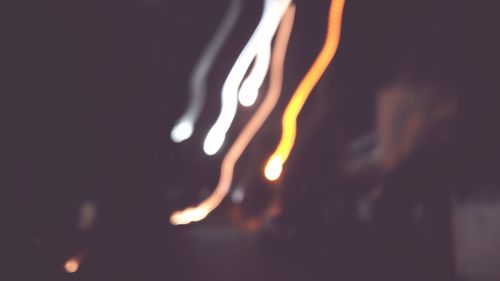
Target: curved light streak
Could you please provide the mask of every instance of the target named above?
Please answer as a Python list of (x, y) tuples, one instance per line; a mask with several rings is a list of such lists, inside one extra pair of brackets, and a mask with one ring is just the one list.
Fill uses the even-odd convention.
[(251, 71), (247, 77), (242, 83), (239, 93), (239, 100), (240, 104), (247, 107), (252, 106), (255, 102), (257, 98), (259, 90), (266, 76), (269, 66), (271, 50), (271, 42), (269, 42), (268, 46), (262, 48), (256, 57), (254, 65)]
[(194, 125), (198, 119), (202, 110), (206, 95), (207, 81), (208, 74), (214, 63), (216, 57), (221, 50), (223, 45), (236, 23), (238, 17), (241, 11), (242, 0), (231, 0), (224, 17), (223, 15), (224, 20), (219, 25), (214, 35), (202, 53), (195, 66), (189, 81), (189, 102), (185, 112), (178, 120), (175, 124), (171, 132), (171, 139), (177, 143), (181, 142), (191, 137), (194, 129)]
[(275, 33), (282, 16), (277, 17), (276, 15), (282, 15), (292, 0), (265, 0), (263, 12), (261, 19), (256, 29), (235, 62), (226, 79), (223, 86), (221, 96), (221, 111), (216, 121), (209, 131), (204, 141), (203, 147), (204, 151), (207, 155), (212, 155), (218, 152), (224, 142), (226, 134), (235, 116), (237, 110), (238, 100), (237, 96), (238, 88), (248, 69), (251, 63), (261, 49), (269, 42)]
[(268, 92), (255, 114), (251, 118), (227, 153), (222, 162), (219, 181), (213, 193), (205, 200), (198, 205), (173, 213), (170, 218), (170, 222), (175, 225), (184, 224), (202, 220), (213, 210), (217, 207), (229, 191), (233, 175), (234, 167), (237, 161), (246, 148), (249, 143), (267, 118), (275, 106), (279, 98), (282, 86), (283, 70), (284, 60), (289, 39), (293, 24), (295, 12), (295, 6), (293, 5), (287, 10), (279, 29), (275, 41), (271, 66), (270, 82)]
[(279, 144), (274, 152), (270, 157), (265, 167), (264, 172), (266, 179), (273, 181), (278, 179), (281, 174), (284, 165), (294, 145), (296, 134), (297, 118), (305, 102), (313, 89), (333, 58), (337, 50), (340, 40), (342, 16), (345, 0), (332, 0), (330, 6), (329, 12), (328, 27), (325, 42), (322, 49), (311, 67), (295, 91), (289, 103), (286, 108), (282, 118), (282, 134)]

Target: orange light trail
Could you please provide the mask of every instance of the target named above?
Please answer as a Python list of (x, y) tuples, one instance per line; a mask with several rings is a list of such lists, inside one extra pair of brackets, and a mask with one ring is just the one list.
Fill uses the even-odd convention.
[(197, 206), (187, 208), (173, 213), (170, 218), (170, 222), (175, 225), (186, 224), (204, 219), (209, 213), (217, 207), (229, 191), (233, 176), (234, 167), (237, 161), (248, 145), (274, 108), (280, 96), (282, 86), (283, 70), (285, 56), (289, 38), (293, 26), (293, 22), (295, 14), (295, 5), (291, 5), (284, 16), (276, 36), (272, 56), (269, 88), (267, 94), (258, 108), (256, 112), (241, 132), (234, 143), (229, 150), (222, 162), (219, 181), (215, 189), (211, 195)]
[(264, 173), (267, 179), (273, 181), (279, 178), (281, 174), (284, 165), (293, 147), (295, 141), (297, 125), (297, 118), (305, 102), (313, 89), (323, 74), (333, 58), (337, 50), (340, 40), (342, 16), (345, 0), (332, 0), (330, 6), (326, 39), (322, 49), (311, 67), (295, 91), (291, 99), (286, 108), (282, 118), (282, 133), (280, 141), (276, 149), (269, 159), (265, 166)]

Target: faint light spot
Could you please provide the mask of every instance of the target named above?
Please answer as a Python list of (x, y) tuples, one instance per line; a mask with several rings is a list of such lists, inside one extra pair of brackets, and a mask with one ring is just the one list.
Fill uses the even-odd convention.
[(95, 221), (95, 219), (97, 215), (97, 207), (94, 201), (90, 200), (86, 200), (82, 205), (80, 209), (80, 215), (78, 223), (78, 228), (81, 230), (90, 230)]
[(243, 201), (245, 194), (245, 193), (243, 188), (236, 188), (231, 195), (231, 199), (233, 203), (238, 204), (239, 204)]

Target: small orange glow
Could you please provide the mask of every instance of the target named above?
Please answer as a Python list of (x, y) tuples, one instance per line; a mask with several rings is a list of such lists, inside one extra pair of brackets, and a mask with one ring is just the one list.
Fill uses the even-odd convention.
[(273, 181), (279, 178), (282, 168), (288, 157), (293, 147), (295, 141), (297, 125), (297, 118), (305, 102), (313, 89), (333, 58), (337, 50), (339, 43), (341, 31), (342, 14), (345, 2), (345, 0), (332, 0), (330, 6), (328, 24), (328, 28), (325, 42), (321, 51), (314, 62), (312, 66), (298, 86), (286, 108), (282, 118), (282, 135), (278, 146), (274, 152), (270, 157), (265, 167), (264, 172), (267, 179)]
[(79, 268), (80, 263), (78, 259), (74, 258), (69, 258), (64, 265), (64, 269), (69, 273), (75, 273)]
[(186, 224), (204, 219), (210, 212), (216, 208), (227, 194), (230, 188), (235, 164), (250, 142), (274, 108), (280, 96), (282, 84), (284, 60), (290, 34), (292, 29), (295, 12), (295, 6), (291, 5), (284, 16), (277, 33), (272, 56), (269, 88), (267, 94), (255, 113), (243, 129), (225, 156), (222, 162), (219, 181), (213, 193), (205, 200), (195, 207), (190, 207), (172, 214), (170, 218), (170, 222), (175, 225)]

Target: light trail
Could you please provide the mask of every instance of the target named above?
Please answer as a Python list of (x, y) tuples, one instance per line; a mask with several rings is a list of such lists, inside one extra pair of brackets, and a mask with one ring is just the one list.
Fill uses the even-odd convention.
[(339, 43), (341, 31), (342, 16), (345, 0), (332, 0), (330, 5), (327, 34), (325, 42), (322, 49), (311, 67), (295, 91), (289, 103), (286, 108), (282, 118), (282, 134), (279, 144), (276, 149), (270, 157), (264, 169), (265, 177), (269, 180), (274, 181), (280, 177), (283, 167), (293, 147), (295, 141), (297, 125), (297, 118), (305, 102), (313, 89), (333, 58), (337, 50)]
[(272, 57), (269, 89), (263, 101), (229, 150), (222, 162), (219, 181), (213, 193), (205, 200), (198, 205), (173, 213), (170, 218), (170, 222), (175, 225), (184, 224), (202, 220), (213, 210), (217, 207), (229, 191), (232, 180), (234, 168), (237, 161), (246, 148), (249, 143), (267, 118), (275, 106), (279, 98), (282, 86), (284, 61), (289, 38), (293, 26), (293, 22), (295, 14), (295, 6), (293, 5), (288, 8), (285, 14), (276, 36)]
[[(263, 47), (257, 55), (254, 65), (251, 70), (247, 77), (242, 83), (239, 93), (239, 100), (240, 104), (247, 107), (252, 106), (255, 102), (257, 98), (259, 90), (266, 76), (269, 66), (271, 51), (271, 41), (266, 45), (268, 46)], [(276, 15), (280, 17), (282, 15)]]
[(242, 0), (230, 0), (227, 11), (223, 17), (224, 19), (220, 24), (207, 46), (198, 60), (195, 66), (189, 82), (189, 101), (188, 106), (184, 114), (177, 121), (171, 132), (171, 138), (174, 142), (178, 143), (190, 138), (193, 132), (195, 124), (199, 118), (201, 112), (206, 98), (207, 80), (208, 74), (214, 63), (216, 57), (221, 50), (224, 43), (227, 39), (231, 31), (234, 27), (241, 11)]
[(275, 15), (282, 15), (289, 5), (292, 0), (265, 0), (263, 12), (261, 19), (256, 29), (235, 62), (226, 79), (223, 86), (221, 96), (221, 111), (216, 121), (209, 131), (204, 141), (203, 147), (204, 151), (207, 155), (212, 155), (218, 152), (224, 142), (226, 134), (236, 114), (238, 103), (237, 93), (241, 82), (245, 75), (251, 63), (254, 59), (259, 51), (269, 42), (275, 33), (281, 19)]

